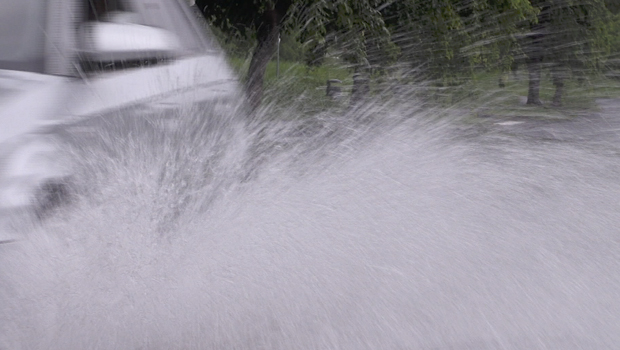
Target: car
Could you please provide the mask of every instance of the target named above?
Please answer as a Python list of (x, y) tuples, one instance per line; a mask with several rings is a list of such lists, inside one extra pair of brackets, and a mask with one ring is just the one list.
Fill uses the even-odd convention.
[(71, 170), (58, 158), (62, 143), (56, 131), (96, 116), (103, 116), (132, 107), (155, 109), (196, 102), (240, 99), (238, 81), (206, 23), (186, 0), (1, 0), (0, 5), (0, 211), (32, 207), (34, 203), (41, 203), (39, 193), (49, 201), (63, 194), (63, 185), (71, 175)]

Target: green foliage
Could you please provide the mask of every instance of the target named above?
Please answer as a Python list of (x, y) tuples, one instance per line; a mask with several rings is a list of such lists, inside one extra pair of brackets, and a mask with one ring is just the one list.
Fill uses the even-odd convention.
[[(594, 75), (603, 67), (616, 71), (620, 69), (620, 3), (616, 0), (319, 0), (288, 0), (292, 5), (284, 17), (280, 57), (286, 61), (303, 61), (316, 71), (329, 60), (337, 56), (343, 67), (375, 73), (398, 61), (407, 63), (418, 79), (422, 77), (433, 82), (430, 86), (442, 87), (459, 86), (466, 92), (468, 79), (482, 72), (506, 72), (524, 62), (533, 52), (543, 58), (543, 67), (551, 68), (553, 74), (564, 79), (575, 77), (582, 81)], [(253, 42), (262, 11), (275, 6), (282, 0), (202, 0), (221, 7), (210, 12), (212, 25), (220, 28), (226, 49), (238, 57), (247, 57)], [(541, 91), (543, 99), (548, 99), (548, 80)], [(291, 85), (290, 91), (296, 91), (297, 85)]]
[(244, 37), (251, 36), (259, 23), (260, 19), (266, 8), (274, 3), (272, 0), (196, 0), (196, 5), (203, 13), (212, 26), (216, 27), (228, 35)]
[(306, 111), (314, 111), (341, 106), (340, 102), (333, 100), (326, 96), (326, 84), (329, 79), (338, 79), (342, 81), (345, 88), (352, 84), (351, 72), (343, 66), (336, 64), (332, 64), (328, 61), (320, 67), (309, 68), (305, 65), (293, 62), (281, 62), (280, 71), (280, 76), (276, 77), (276, 65), (274, 61), (268, 65), (265, 78), (266, 89), (269, 93), (265, 95), (265, 102), (274, 104), (280, 106), (290, 106), (293, 101), (302, 105)]
[(299, 39), (307, 47), (308, 57), (307, 62), (311, 65), (320, 65), (329, 48), (340, 51), (342, 59), (356, 69), (367, 69), (374, 65), (387, 64), (396, 57), (397, 49), (391, 39), (391, 35), (378, 8), (382, 6), (386, 1), (372, 0), (306, 0), (297, 2), (290, 16), (289, 27), (297, 30), (299, 34)]
[(601, 60), (609, 51), (610, 39), (607, 24), (611, 18), (603, 0), (548, 0), (537, 2), (541, 12), (539, 16), (539, 22), (544, 30), (543, 44), (545, 48), (545, 57), (547, 61), (555, 65), (576, 69), (595, 69), (599, 67)]
[(609, 33), (608, 37), (608, 42), (609, 54), (605, 62), (605, 65), (607, 69), (615, 70), (617, 74), (620, 74), (620, 13), (616, 13), (618, 14), (613, 15), (610, 21), (607, 23), (605, 31)]
[(435, 80), (447, 85), (452, 85), (471, 75), (476, 67), (509, 67), (512, 62), (516, 46), (515, 34), (519, 29), (519, 24), (528, 19), (535, 19), (536, 9), (526, 0), (506, 0), (502, 1), (488, 0), (440, 0), (426, 1), (404, 0), (393, 3), (382, 10), (385, 20), (393, 34), (394, 40), (401, 50), (401, 59), (408, 61), (415, 67), (421, 67), (427, 78)]
[(605, 4), (607, 8), (611, 13), (616, 15), (619, 14), (620, 14), (620, 2), (616, 0), (605, 0)]
[(211, 31), (214, 35), (222, 48), (229, 57), (233, 57), (244, 58), (250, 56), (251, 52), (255, 45), (255, 38), (247, 36), (243, 36), (239, 33), (234, 34), (228, 34), (224, 32), (218, 27), (212, 27)]
[(295, 62), (299, 63), (303, 62), (305, 55), (305, 51), (303, 46), (300, 42), (296, 40), (295, 34), (289, 33), (283, 33), (281, 38), (280, 47), (280, 59), (283, 61)]

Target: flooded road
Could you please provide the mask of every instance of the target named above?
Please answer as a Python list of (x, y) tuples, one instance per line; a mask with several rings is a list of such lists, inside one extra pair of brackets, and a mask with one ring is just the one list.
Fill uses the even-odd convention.
[(615, 349), (620, 341), (620, 188), (616, 109), (603, 106), (599, 116), (555, 124), (514, 119), (519, 123), (483, 122), (483, 127), (464, 122), (462, 115), (412, 105), (370, 105), (349, 114), (324, 113), (296, 119), (287, 111), (267, 110), (251, 122), (235, 112), (223, 113), (214, 109), (180, 111), (170, 118), (124, 115), (68, 132), (77, 175), (73, 203), (40, 222), (18, 219), (11, 230), (21, 241), (0, 246), (0, 349), (579, 349)]

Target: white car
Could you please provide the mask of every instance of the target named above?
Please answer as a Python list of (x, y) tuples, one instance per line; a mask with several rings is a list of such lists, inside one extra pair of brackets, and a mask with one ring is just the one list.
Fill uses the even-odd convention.
[(37, 192), (44, 187), (53, 197), (62, 191), (62, 184), (69, 172), (57, 158), (59, 142), (53, 131), (89, 117), (105, 115), (124, 108), (143, 105), (153, 108), (208, 100), (240, 98), (237, 81), (224, 56), (208, 29), (185, 0), (0, 0), (0, 212), (7, 209), (31, 206)]

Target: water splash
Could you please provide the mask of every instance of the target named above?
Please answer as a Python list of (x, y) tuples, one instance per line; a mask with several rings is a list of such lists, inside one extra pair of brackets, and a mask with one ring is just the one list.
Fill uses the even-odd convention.
[(456, 110), (437, 110), (413, 103), (372, 105), (347, 113), (321, 113), (302, 119), (286, 117), (295, 110), (264, 110), (249, 123), (242, 112), (213, 106), (152, 116), (131, 112), (67, 131), (66, 139), (72, 140), (76, 172), (75, 201), (41, 224), (21, 225), (22, 242), (0, 247), (0, 349), (14, 349), (461, 349), (614, 348), (620, 341), (619, 264), (620, 185), (618, 155), (595, 144), (527, 139), (468, 124)]

